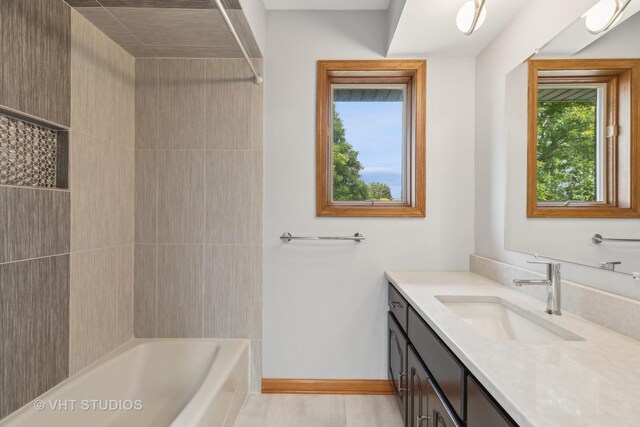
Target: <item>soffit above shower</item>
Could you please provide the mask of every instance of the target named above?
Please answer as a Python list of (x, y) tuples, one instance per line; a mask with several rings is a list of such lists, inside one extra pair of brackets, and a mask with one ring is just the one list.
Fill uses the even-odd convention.
[[(133, 56), (143, 58), (147, 57), (168, 58), (186, 57), (197, 58), (243, 58), (242, 53), (212, 0), (66, 0), (68, 4)], [(238, 0), (222, 0), (229, 16), (245, 45), (251, 57), (258, 58), (262, 57)]]

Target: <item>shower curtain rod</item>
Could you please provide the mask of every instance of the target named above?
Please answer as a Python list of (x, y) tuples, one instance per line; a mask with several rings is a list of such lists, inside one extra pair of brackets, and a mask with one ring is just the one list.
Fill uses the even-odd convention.
[(237, 43), (244, 57), (254, 76), (254, 83), (260, 85), (263, 81), (263, 77), (259, 74), (255, 68), (243, 43), (238, 34), (225, 9), (223, 5), (221, 0), (213, 0), (217, 7), (222, 17), (233, 36)]

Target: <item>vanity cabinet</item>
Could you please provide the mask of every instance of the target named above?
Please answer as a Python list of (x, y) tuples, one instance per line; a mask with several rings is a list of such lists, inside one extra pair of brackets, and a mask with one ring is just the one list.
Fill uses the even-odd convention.
[(467, 389), (467, 426), (509, 427), (515, 425), (501, 409), (477, 381), (473, 376), (467, 374), (467, 379), (466, 383)]
[(407, 401), (407, 414), (405, 426), (410, 427), (463, 427), (447, 404), (445, 399), (437, 389), (428, 372), (413, 347), (409, 344), (408, 349), (408, 365), (407, 363), (409, 383)]
[(463, 394), (465, 377), (464, 368), (430, 328), (413, 309), (409, 307), (408, 318), (409, 331), (408, 338), (429, 370), (433, 379), (439, 386), (446, 397), (452, 408), (460, 419), (463, 419), (464, 413), (464, 398)]
[(518, 427), (451, 351), (447, 346), (402, 296), (393, 285), (389, 284), (388, 289), (389, 309), (388, 316), (389, 334), (388, 339), (389, 363), (388, 376), (406, 427)]
[(402, 415), (403, 419), (406, 419), (406, 411), (407, 379), (406, 374), (407, 352), (407, 340), (405, 334), (391, 312), (389, 312), (388, 317), (388, 377), (399, 409)]

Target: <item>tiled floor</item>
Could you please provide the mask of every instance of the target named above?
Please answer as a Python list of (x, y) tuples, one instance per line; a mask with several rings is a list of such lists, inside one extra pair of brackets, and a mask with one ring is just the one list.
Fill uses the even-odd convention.
[(395, 403), (391, 396), (310, 395), (257, 394), (249, 395), (248, 400), (234, 427), (374, 427), (402, 427), (403, 423)]

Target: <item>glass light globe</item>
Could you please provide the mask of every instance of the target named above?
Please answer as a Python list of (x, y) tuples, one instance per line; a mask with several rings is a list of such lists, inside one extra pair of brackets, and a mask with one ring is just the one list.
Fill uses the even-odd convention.
[[(475, 13), (475, 2), (472, 0), (463, 4), (459, 10), (456, 19), (456, 24), (459, 30), (464, 33), (468, 33), (471, 29)], [(476, 25), (475, 30), (481, 27), (484, 22), (486, 18), (487, 13), (487, 9), (485, 5), (481, 11)]]
[(585, 24), (588, 30), (594, 33), (602, 31), (613, 17), (618, 9), (618, 0), (601, 0), (585, 13)]

